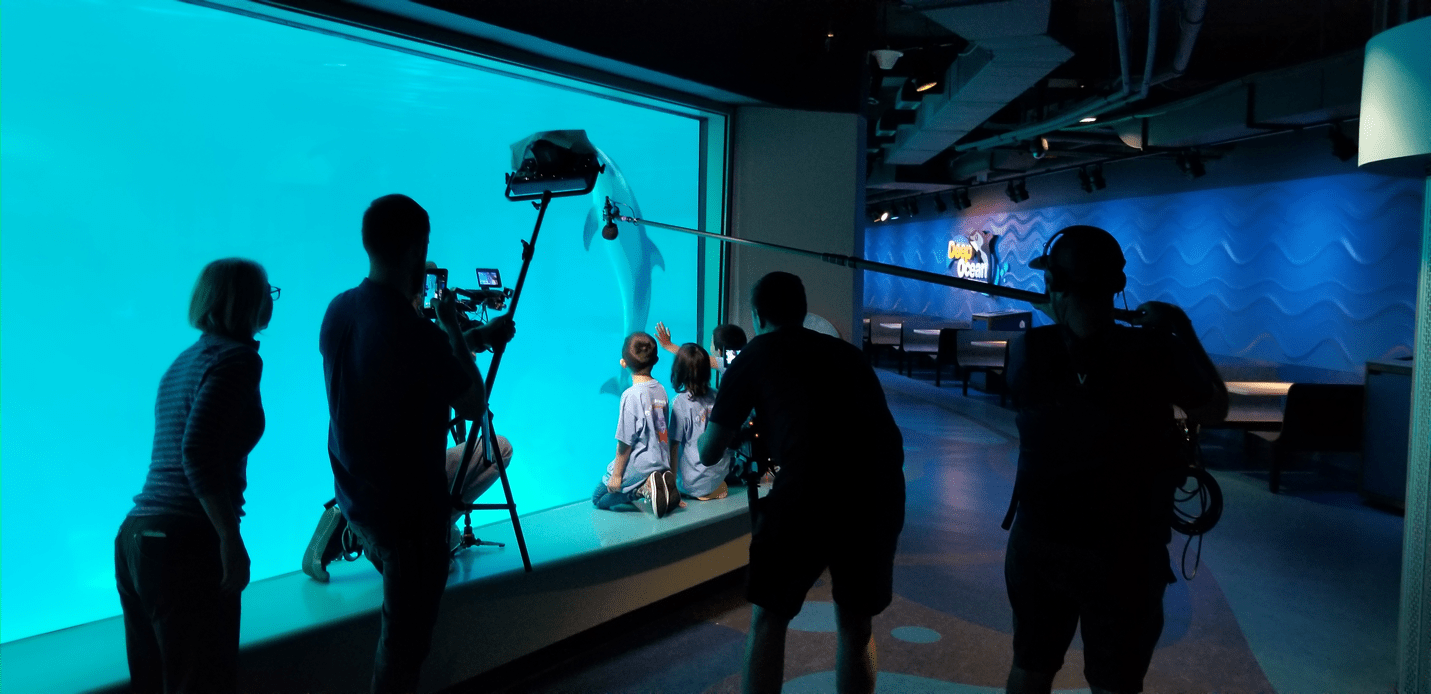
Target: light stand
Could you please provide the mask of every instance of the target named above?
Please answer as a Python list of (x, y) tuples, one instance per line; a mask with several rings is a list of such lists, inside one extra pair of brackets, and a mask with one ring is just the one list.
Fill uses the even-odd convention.
[[(532, 567), (501, 451), (496, 442), (490, 407), (485, 407), (481, 421), (471, 421), (471, 428), (465, 439), (461, 463), (450, 487), (453, 507), (465, 513), (463, 540), (453, 552), (472, 546), (488, 544), (504, 545), (477, 540), (471, 529), (470, 512), (476, 510), (508, 510), (525, 570), (531, 573)], [(589, 194), (604, 166), (597, 165), (594, 157), (576, 156), (559, 161), (560, 170), (555, 173), (549, 171), (551, 162), (528, 159), (517, 173), (508, 174), (505, 197), (510, 201), (536, 200), (537, 217), (530, 241), (522, 241), (522, 265), (511, 299), (508, 318), (515, 316), (545, 214), (552, 198)], [(503, 504), (472, 504), (464, 502), (462, 495), (477, 435), (482, 437), (486, 456), (496, 465), (506, 499)], [(485, 385), (489, 405), (495, 381), (507, 345), (499, 344), (493, 347), (494, 354), (486, 375)], [(553, 157), (552, 150), (560, 150), (546, 140), (539, 140), (533, 144), (538, 156)], [(568, 154), (563, 151), (555, 151), (556, 157)], [(543, 144), (550, 149), (541, 152)]]

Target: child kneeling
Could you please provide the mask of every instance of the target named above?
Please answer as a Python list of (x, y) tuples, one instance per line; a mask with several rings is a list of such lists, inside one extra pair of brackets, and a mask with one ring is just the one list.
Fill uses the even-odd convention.
[(702, 500), (726, 498), (728, 491), (726, 478), (732, 463), (732, 452), (728, 449), (717, 464), (708, 467), (701, 465), (697, 443), (705, 430), (708, 417), (715, 400), (715, 393), (711, 386), (711, 358), (707, 351), (695, 343), (686, 343), (677, 350), (671, 374), (672, 386), (678, 393), (672, 406), (670, 428), (670, 459), (678, 462), (678, 488), (681, 493)]
[(658, 360), (655, 338), (643, 332), (636, 332), (625, 338), (620, 365), (631, 372), (633, 384), (622, 393), (617, 432), (617, 453), (591, 500), (598, 509), (609, 509), (624, 504), (633, 504), (659, 518), (680, 503), (675, 476), (670, 469), (670, 453), (667, 432), (667, 395), (664, 387), (651, 376), (651, 370)]

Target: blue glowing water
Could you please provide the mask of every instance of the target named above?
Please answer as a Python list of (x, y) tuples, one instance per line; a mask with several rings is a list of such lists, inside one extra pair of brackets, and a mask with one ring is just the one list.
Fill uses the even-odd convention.
[[(146, 473), (152, 441), (154, 396), (162, 370), (198, 335), (185, 322), (189, 292), (200, 268), (211, 259), (235, 255), (258, 259), (284, 292), (262, 341), (267, 432), (248, 460), (247, 516), (242, 526), (256, 579), (294, 571), (324, 502), (334, 494), (325, 446), (327, 418), (317, 337), (320, 318), (332, 296), (357, 284), (368, 270), (359, 235), (361, 212), (375, 196), (403, 191), (428, 208), (433, 226), (429, 257), (448, 270), (455, 286), (475, 286), (474, 267), (495, 265), (513, 285), (536, 213), (501, 197), (510, 144), (537, 130), (580, 128), (621, 168), (646, 217), (690, 227), (697, 225), (699, 123), (689, 118), (174, 1), (11, 0), (4, 7), (0, 230), (0, 477), (3, 551), (0, 640), (6, 641), (116, 614), (112, 539)], [(582, 246), (588, 198), (555, 200), (547, 217), (518, 314), (518, 337), (504, 360), (492, 403), (499, 431), (515, 443), (512, 486), (522, 512), (586, 498), (614, 453), (615, 397), (598, 391), (616, 373), (624, 319), (637, 297), (623, 296), (604, 241)], [(649, 330), (662, 319), (680, 340), (695, 336), (696, 246), (694, 237), (649, 229), (665, 267), (650, 268)], [(655, 373), (666, 381), (668, 359)]]

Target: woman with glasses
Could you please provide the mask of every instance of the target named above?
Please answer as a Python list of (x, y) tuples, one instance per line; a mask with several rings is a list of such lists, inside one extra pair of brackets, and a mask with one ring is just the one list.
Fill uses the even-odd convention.
[(242, 258), (215, 260), (203, 269), (192, 292), (188, 322), (203, 334), (176, 358), (160, 381), (155, 411), (155, 434), (148, 476), (116, 538), (116, 577), (123, 610), (132, 692), (236, 692), (241, 592), (249, 582), (250, 560), (238, 529), (246, 490), (246, 458), (263, 434), (265, 422), (259, 389), (262, 367), (255, 334), (268, 326), (280, 290), (270, 285), (262, 265)]

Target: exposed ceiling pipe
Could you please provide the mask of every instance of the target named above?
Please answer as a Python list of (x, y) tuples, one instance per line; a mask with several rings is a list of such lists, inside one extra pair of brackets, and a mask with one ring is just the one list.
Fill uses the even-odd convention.
[(1190, 61), (1190, 57), (1206, 15), (1207, 0), (1184, 0), (1179, 19), (1180, 36), (1177, 48), (1170, 71), (1161, 75), (1154, 80), (1155, 84), (1174, 79), (1183, 75)]
[(1113, 4), (1121, 74), (1121, 96), (1127, 96), (1131, 90), (1131, 81), (1128, 39), (1128, 25), (1126, 5), (1126, 0), (1114, 0)]
[(1152, 82), (1154, 62), (1156, 54), (1160, 13), (1160, 0), (1150, 0), (1149, 13), (1147, 50), (1144, 73), (1139, 93), (1139, 99), (1146, 98)]
[[(955, 145), (955, 151), (966, 151), (984, 149), (1026, 140), (1074, 125), (1085, 116), (1096, 115), (1118, 108), (1137, 100), (1133, 97), (1119, 93), (1113, 95), (1091, 99), (1053, 118), (1040, 123), (1020, 128), (983, 140)], [(1197, 38), (1202, 23), (1200, 16), (1198, 22), (1185, 25), (1175, 54), (1191, 56), (1191, 43)], [(1151, 81), (1145, 80), (1144, 87), (1177, 77), (1182, 73), (1168, 72)], [(1205, 15), (1205, 0), (1185, 0), (1199, 5)], [(1099, 127), (1106, 124), (1100, 123), (1089, 127)]]

